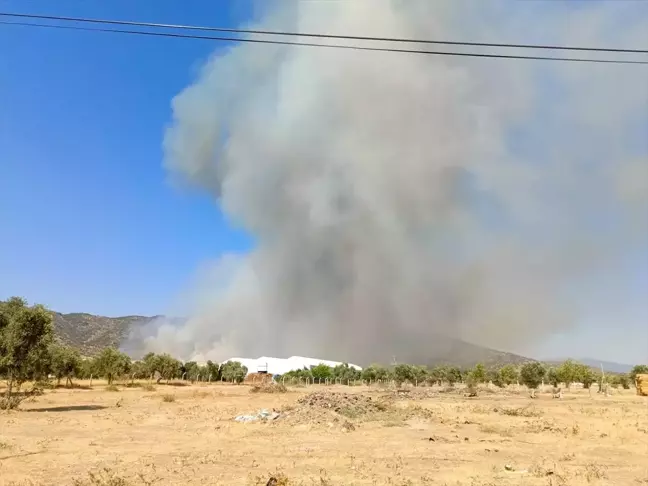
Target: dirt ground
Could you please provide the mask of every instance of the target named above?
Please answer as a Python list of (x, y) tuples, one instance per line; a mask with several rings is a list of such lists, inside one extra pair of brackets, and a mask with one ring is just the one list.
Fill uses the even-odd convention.
[[(73, 485), (129, 486), (154, 484), (167, 485), (265, 485), (272, 475), (279, 485), (464, 485), (475, 486), (526, 485), (648, 485), (648, 399), (634, 395), (634, 390), (614, 390), (610, 397), (581, 390), (567, 391), (561, 400), (553, 399), (548, 390), (533, 401), (522, 391), (483, 390), (477, 398), (465, 398), (461, 391), (419, 388), (402, 393), (369, 387), (315, 386), (289, 389), (287, 393), (254, 393), (251, 387), (219, 384), (179, 386), (157, 385), (153, 388), (118, 386), (118, 391), (109, 391), (95, 380), (92, 389), (56, 389), (21, 405), (20, 411), (0, 412), (0, 485)], [(253, 414), (267, 408), (270, 419), (239, 422), (233, 420), (238, 414)]]

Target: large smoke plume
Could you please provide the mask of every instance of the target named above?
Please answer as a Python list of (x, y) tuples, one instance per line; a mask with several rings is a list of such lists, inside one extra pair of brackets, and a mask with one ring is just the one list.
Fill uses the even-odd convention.
[[(425, 363), (456, 338), (508, 350), (573, 326), (591, 303), (588, 283), (618, 268), (648, 241), (648, 152), (645, 142), (648, 73), (644, 66), (595, 65), (459, 58), (243, 44), (217, 51), (202, 69), (195, 82), (173, 100), (173, 120), (164, 138), (165, 164), (170, 173), (211, 192), (231, 221), (251, 233), (256, 246), (250, 254), (228, 256), (210, 269), (216, 275), (198, 289), (190, 318), (179, 327), (158, 321), (143, 331), (142, 349), (170, 352), (185, 359), (221, 359), (236, 355), (309, 355), (363, 362), (399, 359)], [(367, 0), (363, 1), (272, 2), (254, 27), (300, 31), (436, 39), (559, 43), (647, 47), (648, 19), (596, 1), (570, 10), (545, 2), (469, 2)]]

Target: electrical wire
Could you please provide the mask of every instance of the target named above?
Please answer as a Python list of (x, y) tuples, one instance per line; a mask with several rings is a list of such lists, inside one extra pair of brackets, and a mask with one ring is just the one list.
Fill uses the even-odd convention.
[(491, 58), (521, 60), (538, 60), (572, 62), (591, 63), (626, 64), (648, 65), (648, 61), (609, 59), (568, 58), (564, 57), (536, 56), (511, 55), (488, 53), (462, 52), (451, 52), (409, 49), (386, 48), (362, 46), (325, 44), (260, 39), (210, 36), (175, 33), (131, 30), (121, 29), (95, 28), (67, 25), (43, 24), (37, 23), (0, 21), (0, 24), (30, 27), (72, 30), (91, 32), (99, 32), (174, 38), (196, 39), (218, 41), (297, 46), (306, 47), (315, 47), (350, 50), (400, 53), (426, 55), (448, 56), (482, 58)]
[(328, 39), (369, 41), (380, 42), (409, 43), (477, 47), (484, 47), (553, 50), (640, 54), (648, 54), (648, 49), (599, 48), (589, 47), (499, 43), (468, 42), (416, 39), (345, 35), (278, 31), (202, 26), (190, 25), (157, 23), (103, 19), (76, 17), (27, 14), (0, 12), (0, 17), (25, 18), (40, 20), (49, 20), (86, 23), (119, 25), (124, 26), (190, 30), (229, 33), (250, 34)]

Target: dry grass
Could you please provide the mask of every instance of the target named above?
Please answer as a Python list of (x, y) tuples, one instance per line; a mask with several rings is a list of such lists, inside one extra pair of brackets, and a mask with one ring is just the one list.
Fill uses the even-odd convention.
[(253, 393), (285, 393), (288, 391), (287, 387), (283, 384), (279, 383), (263, 383), (265, 384), (255, 385), (249, 390)]
[[(105, 382), (94, 381), (92, 389), (62, 389), (47, 391), (32, 402), (24, 402), (20, 411), (0, 412), (0, 485), (146, 486), (180, 484), (184, 485), (265, 486), (273, 476), (276, 486), (408, 485), (497, 486), (600, 486), (648, 484), (645, 456), (648, 441), (648, 419), (643, 398), (622, 390), (609, 397), (589, 395), (587, 391), (569, 390), (562, 400), (552, 400), (549, 392), (539, 392), (536, 401), (505, 390), (465, 400), (461, 391), (443, 394), (435, 387), (395, 398), (393, 391), (375, 387), (309, 386), (286, 393), (251, 393), (251, 387), (219, 384), (173, 387), (173, 394), (151, 394), (146, 385), (121, 388), (118, 396), (105, 390)], [(257, 413), (261, 409), (281, 411), (278, 419), (240, 423), (232, 421), (236, 415)], [(314, 391), (327, 391), (323, 395), (307, 396)]]
[(176, 395), (174, 394), (164, 394), (160, 396), (163, 402), (171, 403), (176, 401)]

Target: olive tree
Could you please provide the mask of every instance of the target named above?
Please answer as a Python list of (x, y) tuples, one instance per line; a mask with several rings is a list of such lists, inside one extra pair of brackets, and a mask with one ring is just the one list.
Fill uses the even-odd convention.
[(324, 380), (329, 379), (333, 376), (333, 368), (323, 363), (319, 364), (310, 368), (313, 379), (319, 382)]
[(635, 365), (630, 372), (629, 377), (632, 382), (636, 382), (636, 376), (639, 374), (648, 374), (648, 365), (644, 364), (639, 364), (641, 365)]
[(54, 343), (49, 347), (50, 361), (50, 367), (52, 374), (57, 378), (57, 385), (59, 385), (62, 378), (66, 378), (66, 386), (73, 386), (72, 378), (80, 375), (82, 363), (81, 357), (78, 351), (70, 347), (58, 343)]
[(94, 367), (98, 375), (106, 379), (109, 385), (113, 384), (114, 379), (123, 376), (129, 372), (131, 367), (131, 359), (125, 354), (113, 348), (105, 348), (95, 359)]
[(519, 373), (516, 367), (511, 364), (507, 364), (501, 368), (498, 372), (500, 381), (505, 385), (510, 385), (517, 382), (519, 378)]
[(546, 374), (546, 370), (543, 364), (539, 362), (530, 362), (523, 365), (520, 370), (520, 381), (531, 390), (531, 396), (535, 399), (535, 391), (542, 382)]
[(20, 403), (20, 399), (12, 396), (15, 386), (19, 386), (28, 379), (37, 377), (45, 372), (44, 365), (47, 361), (48, 349), (53, 337), (53, 318), (51, 313), (42, 305), (29, 306), (23, 298), (13, 297), (6, 301), (0, 301), (0, 373), (6, 377), (7, 385), (4, 399), (0, 404), (4, 408), (15, 408)]
[(222, 378), (226, 381), (239, 384), (243, 382), (248, 371), (247, 367), (243, 365), (237, 361), (230, 361), (222, 365), (221, 372)]

